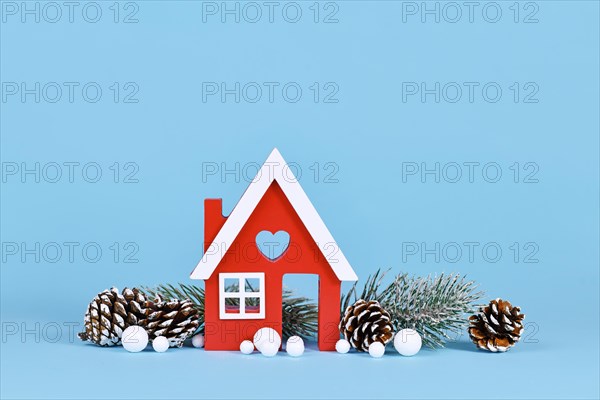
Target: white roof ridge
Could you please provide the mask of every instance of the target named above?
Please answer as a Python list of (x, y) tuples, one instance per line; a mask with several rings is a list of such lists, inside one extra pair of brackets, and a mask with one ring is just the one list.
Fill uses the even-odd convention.
[[(274, 148), (265, 162), (259, 170), (215, 237), (200, 261), (190, 275), (190, 279), (209, 279), (228, 249), (232, 244), (273, 181), (277, 181), (282, 190), (303, 223), (340, 281), (357, 281), (358, 277), (352, 268), (289, 167), (285, 168), (287, 164), (277, 149)], [(223, 244), (224, 248), (220, 247), (219, 243)]]

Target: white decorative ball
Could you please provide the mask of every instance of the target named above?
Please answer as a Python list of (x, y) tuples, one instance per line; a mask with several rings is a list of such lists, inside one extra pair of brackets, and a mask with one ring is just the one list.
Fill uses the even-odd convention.
[(258, 330), (255, 334), (253, 338), (254, 345), (258, 350), (262, 352), (262, 347), (266, 344), (274, 344), (277, 349), (281, 346), (281, 338), (279, 334), (273, 328), (265, 327)]
[(375, 358), (379, 358), (383, 356), (385, 352), (385, 346), (380, 342), (377, 341), (370, 344), (368, 350), (370, 355)]
[(205, 343), (205, 339), (203, 334), (197, 334), (192, 337), (192, 343), (193, 347), (197, 348), (201, 348), (204, 347)]
[(337, 352), (340, 353), (344, 354), (349, 352), (351, 346), (349, 342), (348, 341), (344, 339), (339, 339), (341, 340), (338, 340), (335, 346)]
[(298, 336), (291, 336), (287, 341), (286, 345), (286, 349), (287, 353), (291, 356), (296, 357), (303, 355), (305, 348), (305, 346), (302, 338)]
[(163, 336), (160, 336), (155, 338), (152, 342), (152, 346), (155, 351), (161, 353), (166, 351), (169, 347), (169, 342), (167, 338)]
[(240, 351), (244, 354), (251, 354), (254, 350), (254, 344), (249, 340), (245, 340), (241, 342), (240, 347)]
[(267, 342), (263, 343), (260, 350), (261, 354), (267, 357), (271, 357), (275, 356), (278, 352), (280, 344), (270, 342)]
[(148, 335), (145, 329), (139, 326), (133, 325), (125, 329), (122, 335), (122, 344), (125, 349), (130, 352), (140, 352), (146, 348), (149, 340)]
[(412, 356), (418, 353), (422, 345), (422, 341), (421, 337), (418, 332), (412, 329), (407, 328), (397, 332), (394, 338), (394, 347), (401, 355), (406, 356)]

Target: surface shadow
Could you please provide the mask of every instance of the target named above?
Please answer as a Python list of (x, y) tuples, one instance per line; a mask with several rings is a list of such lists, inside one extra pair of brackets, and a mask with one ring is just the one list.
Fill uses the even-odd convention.
[(477, 348), (472, 342), (468, 341), (454, 341), (452, 342), (448, 342), (445, 344), (445, 348), (449, 350), (453, 350), (466, 351), (477, 353), (481, 353), (482, 351)]

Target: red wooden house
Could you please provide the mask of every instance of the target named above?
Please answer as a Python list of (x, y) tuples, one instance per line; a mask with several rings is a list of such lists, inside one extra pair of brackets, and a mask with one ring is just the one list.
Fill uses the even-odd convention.
[[(274, 328), (281, 336), (282, 313), (282, 282), (285, 274), (315, 274), (319, 276), (318, 324), (318, 345), (320, 350), (334, 350), (339, 337), (340, 301), (341, 281), (357, 281), (357, 276), (280, 153), (274, 149), (229, 216), (222, 216), (222, 199), (205, 199), (204, 255), (191, 274), (191, 279), (205, 279), (205, 349), (210, 350), (237, 350), (243, 340), (251, 340), (256, 331), (264, 326)], [(263, 235), (290, 239), (287, 243), (258, 241)]]

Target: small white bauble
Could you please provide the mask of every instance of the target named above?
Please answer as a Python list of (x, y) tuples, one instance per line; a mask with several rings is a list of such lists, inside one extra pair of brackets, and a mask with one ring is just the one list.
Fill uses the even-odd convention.
[(344, 354), (349, 352), (351, 346), (349, 342), (348, 341), (344, 339), (339, 339), (341, 340), (338, 340), (335, 347), (337, 352), (340, 353)]
[(394, 347), (401, 355), (406, 356), (412, 356), (418, 353), (422, 345), (422, 341), (421, 337), (418, 332), (412, 329), (406, 328), (408, 329), (403, 329), (397, 333), (394, 338)]
[(292, 336), (287, 340), (286, 347), (286, 352), (291, 356), (296, 357), (300, 356), (304, 353), (305, 347), (304, 343), (302, 338), (298, 336)]
[(240, 347), (240, 351), (244, 354), (251, 354), (254, 350), (254, 344), (249, 340), (245, 340), (241, 342)]
[(152, 342), (152, 346), (155, 351), (160, 353), (165, 352), (166, 352), (169, 347), (169, 342), (167, 338), (163, 336), (160, 336), (155, 338)]
[(368, 349), (370, 356), (371, 356), (375, 358), (379, 358), (383, 356), (385, 352), (385, 346), (380, 342), (377, 341), (370, 344)]
[(149, 338), (147, 333), (145, 329), (139, 326), (133, 325), (126, 328), (122, 335), (122, 344), (125, 349), (130, 352), (139, 352), (145, 349), (148, 343)]
[(281, 338), (277, 332), (273, 328), (265, 327), (258, 330), (255, 334), (253, 340), (254, 345), (258, 350), (262, 352), (263, 345), (268, 344), (272, 344), (276, 345), (277, 350), (281, 345)]
[(270, 342), (267, 342), (263, 343), (260, 350), (261, 354), (267, 357), (271, 357), (275, 356), (278, 352), (280, 344)]
[(202, 334), (197, 334), (192, 337), (192, 343), (193, 347), (197, 348), (201, 348), (204, 347), (205, 341), (204, 335)]

